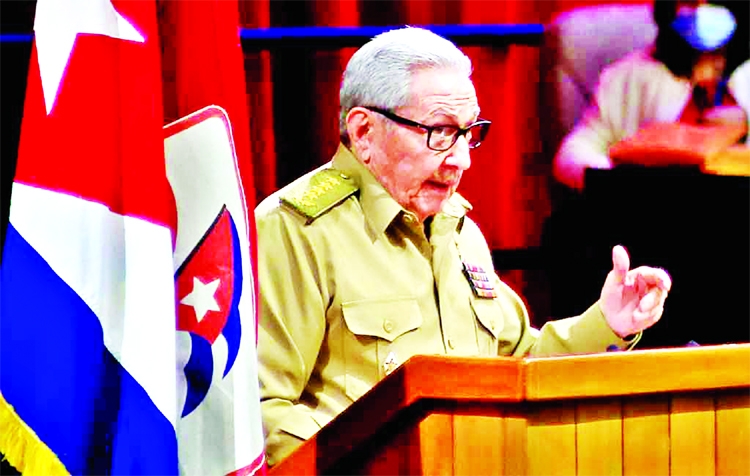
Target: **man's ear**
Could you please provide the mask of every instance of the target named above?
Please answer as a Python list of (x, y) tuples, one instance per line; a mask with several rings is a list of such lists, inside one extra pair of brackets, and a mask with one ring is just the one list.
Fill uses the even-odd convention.
[(369, 162), (370, 150), (370, 145), (372, 140), (373, 128), (374, 124), (372, 114), (367, 109), (360, 107), (353, 107), (346, 116), (347, 130), (351, 145), (359, 158), (365, 163)]

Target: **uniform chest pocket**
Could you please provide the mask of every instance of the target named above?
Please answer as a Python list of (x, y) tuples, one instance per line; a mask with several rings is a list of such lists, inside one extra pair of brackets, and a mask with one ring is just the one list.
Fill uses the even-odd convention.
[(342, 304), (343, 315), (348, 329), (355, 335), (377, 337), (391, 342), (403, 334), (419, 327), (422, 323), (422, 318), (417, 301), (412, 298), (398, 298), (389, 300), (366, 300), (350, 302)]
[(396, 339), (422, 326), (423, 319), (417, 301), (411, 297), (382, 300), (365, 300), (342, 303), (342, 313), (349, 332), (343, 332), (343, 344), (346, 378), (346, 393), (352, 400), (356, 400), (386, 375), (383, 365), (392, 348)]

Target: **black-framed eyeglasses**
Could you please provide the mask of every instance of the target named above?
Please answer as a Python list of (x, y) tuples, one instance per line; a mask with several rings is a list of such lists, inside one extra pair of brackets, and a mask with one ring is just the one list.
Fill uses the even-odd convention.
[(445, 151), (451, 148), (461, 136), (465, 136), (470, 149), (474, 149), (480, 146), (486, 137), (492, 121), (480, 119), (470, 125), (466, 128), (461, 128), (455, 125), (441, 125), (429, 126), (400, 116), (388, 110), (370, 106), (361, 106), (361, 107), (379, 114), (399, 124), (419, 128), (427, 132), (427, 147), (432, 150), (437, 151)]

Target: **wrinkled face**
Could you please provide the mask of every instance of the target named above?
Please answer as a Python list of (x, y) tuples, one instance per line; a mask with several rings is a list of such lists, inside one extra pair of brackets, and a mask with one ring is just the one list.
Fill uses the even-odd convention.
[[(427, 132), (420, 128), (397, 124), (384, 117), (379, 116), (375, 118), (374, 136), (369, 160), (366, 164), (384, 187), (401, 206), (415, 214), (420, 221), (439, 212), (444, 202), (456, 191), (463, 173), (471, 166), (467, 137), (460, 137), (448, 151), (438, 152), (427, 148)], [(401, 116), (428, 126), (449, 125), (465, 128), (477, 120), (479, 111), (475, 89), (469, 77), (450, 70), (424, 70), (415, 73), (412, 78), (411, 93), (412, 100), (409, 105), (392, 111)]]

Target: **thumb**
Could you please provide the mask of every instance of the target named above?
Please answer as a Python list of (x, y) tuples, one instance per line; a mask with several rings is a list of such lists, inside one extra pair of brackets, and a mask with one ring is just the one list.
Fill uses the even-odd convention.
[(623, 282), (630, 267), (630, 261), (629, 256), (624, 247), (620, 245), (616, 245), (612, 250), (613, 272), (618, 281)]

